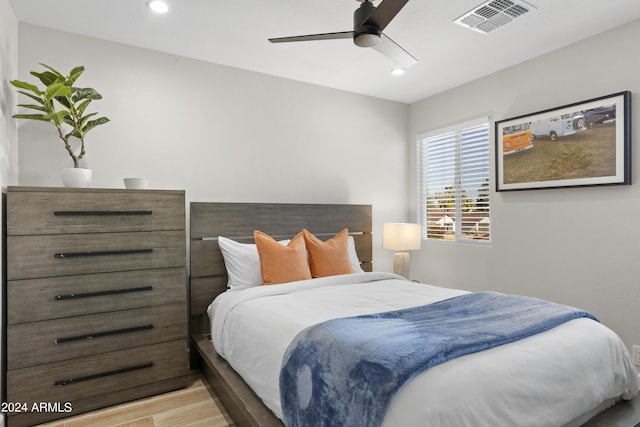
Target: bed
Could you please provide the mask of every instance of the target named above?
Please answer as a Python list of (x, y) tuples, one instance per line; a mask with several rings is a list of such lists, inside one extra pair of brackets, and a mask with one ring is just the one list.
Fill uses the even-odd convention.
[[(233, 419), (240, 426), (282, 426), (283, 409), (279, 393), (280, 367), (285, 353), (289, 358), (291, 341), (309, 327), (330, 320), (414, 307), (417, 302), (446, 303), (456, 297), (476, 297), (467, 292), (408, 282), (400, 277), (381, 272), (371, 273), (371, 207), (366, 205), (255, 204), (247, 203), (191, 203), (191, 287), (192, 365), (199, 367)], [(623, 344), (610, 330), (589, 318), (579, 317), (519, 341), (458, 357), (427, 369), (402, 386), (392, 399), (381, 421), (382, 426), (403, 425), (579, 425), (619, 400), (632, 398), (638, 391), (638, 378)], [(278, 239), (290, 239), (302, 229), (311, 230), (318, 238), (330, 238), (344, 228), (348, 229), (363, 273), (303, 280), (287, 284), (252, 288), (241, 291), (226, 292), (228, 279), (217, 236), (224, 236), (237, 242), (251, 243), (256, 228)]]

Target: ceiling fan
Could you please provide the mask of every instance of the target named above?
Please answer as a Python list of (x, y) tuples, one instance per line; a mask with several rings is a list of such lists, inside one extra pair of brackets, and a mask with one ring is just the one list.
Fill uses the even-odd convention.
[(418, 61), (410, 54), (382, 32), (384, 29), (404, 6), (409, 0), (383, 0), (376, 8), (370, 0), (356, 0), (362, 3), (354, 13), (354, 30), (350, 31), (316, 34), (275, 38), (270, 38), (269, 41), (274, 43), (353, 38), (354, 43), (361, 47), (371, 47), (394, 61), (406, 69)]

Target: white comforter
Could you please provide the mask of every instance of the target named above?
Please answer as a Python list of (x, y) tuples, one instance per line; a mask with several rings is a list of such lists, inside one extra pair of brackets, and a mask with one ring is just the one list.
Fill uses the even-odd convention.
[[(395, 397), (385, 418), (383, 427), (464, 426), (552, 426), (577, 425), (598, 410), (620, 398), (629, 399), (638, 392), (639, 381), (626, 347), (610, 329), (590, 319), (576, 319), (544, 333), (510, 344), (455, 359), (425, 371), (401, 389)], [(466, 292), (409, 282), (400, 277), (386, 273), (364, 273), (323, 278), (278, 285), (258, 287), (221, 294), (208, 308), (211, 323), (212, 339), (216, 350), (245, 380), (276, 416), (282, 417), (279, 395), (279, 373), (283, 355), (290, 342), (305, 327), (333, 318), (387, 311), (427, 304)]]

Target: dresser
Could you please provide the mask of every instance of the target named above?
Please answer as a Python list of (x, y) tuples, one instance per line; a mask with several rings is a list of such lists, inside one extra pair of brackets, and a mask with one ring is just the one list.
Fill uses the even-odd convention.
[(4, 363), (5, 411), (9, 427), (36, 424), (139, 398), (185, 387), (188, 364), (187, 350), (185, 197), (184, 191), (8, 187), (5, 197), (6, 232), (4, 301), (6, 350)]

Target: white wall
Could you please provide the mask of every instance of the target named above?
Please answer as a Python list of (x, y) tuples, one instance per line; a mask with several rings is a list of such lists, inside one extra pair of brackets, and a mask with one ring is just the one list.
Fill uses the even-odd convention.
[[(627, 345), (640, 344), (640, 233), (640, 185), (635, 167), (632, 186), (543, 190), (491, 193), (492, 245), (487, 248), (431, 243), (423, 244), (423, 250), (412, 254), (412, 276), (421, 281), (444, 286), (478, 290), (491, 290), (542, 297), (590, 310), (621, 336)], [(415, 218), (417, 209), (415, 168), (416, 160), (415, 134), (488, 114), (494, 121), (627, 90), (632, 91), (632, 121), (637, 124), (640, 113), (640, 61), (634, 41), (640, 39), (640, 20), (595, 37), (416, 103), (410, 106), (409, 178), (410, 186), (410, 218)], [(632, 164), (640, 165), (640, 150), (633, 148)], [(634, 131), (632, 146), (638, 146), (640, 131)]]
[(16, 95), (14, 88), (8, 82), (16, 78), (18, 66), (18, 23), (8, 0), (0, 0), (0, 187), (5, 190), (7, 185), (13, 185), (17, 183), (18, 175), (18, 149), (17, 145), (18, 137), (16, 122), (11, 116), (15, 113)]
[[(109, 117), (111, 122), (88, 133), (86, 165), (93, 169), (95, 187), (123, 187), (122, 177), (148, 176), (152, 188), (186, 189), (187, 201), (212, 201), (350, 203), (373, 204), (374, 232), (380, 231), (382, 222), (403, 220), (408, 202), (406, 195), (406, 168), (408, 129), (408, 105), (401, 104), (266, 75), (46, 29), (20, 23), (19, 58), (19, 79), (29, 79), (29, 71), (40, 68), (40, 61), (65, 72), (78, 65), (87, 67), (77, 84), (93, 86), (105, 99), (94, 102), (93, 110)], [(22, 121), (20, 125), (20, 185), (61, 186), (60, 169), (72, 164), (50, 124)], [(391, 254), (381, 248), (380, 232), (374, 238), (376, 269), (391, 270)]]
[[(18, 173), (17, 166), (17, 149), (18, 133), (15, 120), (10, 117), (14, 114), (16, 101), (15, 94), (9, 81), (17, 77), (18, 23), (8, 0), (0, 0), (0, 187), (4, 191), (8, 185), (16, 185)], [(3, 257), (3, 249), (0, 245), (0, 268), (4, 272)], [(0, 318), (3, 318), (2, 307), (2, 294), (0, 294)], [(4, 353), (3, 345), (0, 341), (0, 353)], [(0, 417), (0, 426), (4, 425), (4, 417)], [(3, 214), (0, 209), (0, 224), (3, 220)], [(0, 401), (5, 402), (4, 395), (0, 395)], [(0, 372), (0, 384), (2, 381), (2, 372)]]
[[(113, 122), (89, 133), (87, 164), (94, 169), (94, 186), (121, 187), (124, 176), (148, 176), (154, 188), (184, 188), (190, 201), (250, 201), (348, 203), (373, 203), (375, 270), (391, 270), (390, 252), (381, 248), (381, 223), (415, 218), (415, 134), (485, 115), (497, 120), (625, 90), (640, 91), (640, 58), (633, 54), (633, 40), (640, 38), (640, 22), (636, 22), (409, 106), (302, 83), (21, 24), (19, 32), (19, 78), (25, 78), (41, 61), (65, 70), (81, 63), (88, 68), (81, 81), (100, 90), (105, 99), (96, 103), (96, 110), (109, 116)], [(627, 344), (640, 343), (640, 311), (634, 307), (640, 299), (640, 260), (635, 246), (640, 236), (640, 185), (625, 187), (585, 188), (492, 193), (492, 245), (488, 248), (430, 243), (412, 254), (412, 276), (424, 282), (474, 290), (488, 289), (542, 297), (588, 309), (623, 337)], [(20, 185), (61, 185), (58, 169), (70, 163), (52, 131), (43, 124), (22, 122), (20, 128)], [(638, 117), (638, 97), (633, 98), (634, 119)], [(635, 149), (633, 163), (640, 162)]]

